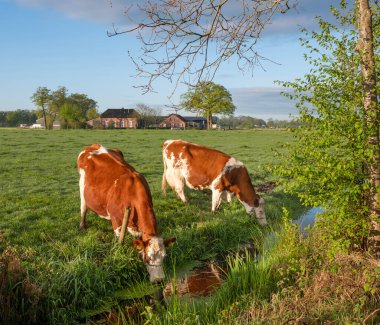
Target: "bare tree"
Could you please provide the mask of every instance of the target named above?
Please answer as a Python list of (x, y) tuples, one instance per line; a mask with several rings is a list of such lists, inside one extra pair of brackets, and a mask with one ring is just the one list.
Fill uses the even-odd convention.
[(197, 82), (212, 80), (217, 70), (224, 61), (229, 60), (232, 56), (236, 56), (239, 69), (246, 71), (256, 65), (264, 58), (255, 50), (255, 46), (265, 26), (269, 23), (276, 12), (284, 13), (294, 6), (296, 0), (200, 0), (151, 0), (138, 7), (144, 16), (141, 22), (134, 22), (135, 27), (129, 30), (119, 32), (116, 28), (107, 35), (112, 36), (129, 32), (137, 32), (142, 44), (142, 55), (137, 59), (130, 55), (137, 68), (138, 75), (147, 78), (147, 83), (141, 86), (145, 92), (151, 91), (153, 82), (159, 77), (167, 78), (177, 86), (180, 80), (194, 86)]
[(374, 41), (372, 25), (372, 12), (369, 4), (369, 0), (356, 0), (358, 20), (359, 38), (358, 44), (356, 48), (359, 51), (361, 59), (361, 68), (363, 79), (363, 86), (364, 94), (363, 103), (365, 114), (365, 118), (368, 135), (368, 148), (372, 153), (372, 161), (369, 161), (367, 166), (370, 178), (371, 185), (370, 198), (369, 198), (371, 207), (370, 220), (369, 248), (374, 256), (380, 259), (380, 198), (379, 194), (380, 184), (380, 163), (379, 132), (380, 119), (379, 110), (377, 89), (376, 70), (374, 51)]
[(136, 105), (136, 110), (138, 113), (139, 117), (139, 121), (140, 127), (145, 128), (158, 124), (161, 113), (161, 109), (157, 108), (158, 109), (155, 109), (145, 104), (141, 103), (140, 103)]

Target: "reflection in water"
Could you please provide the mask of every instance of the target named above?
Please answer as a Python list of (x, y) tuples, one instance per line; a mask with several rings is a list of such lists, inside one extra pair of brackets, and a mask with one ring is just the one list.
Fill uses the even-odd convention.
[(184, 295), (188, 294), (191, 296), (207, 296), (210, 294), (222, 284), (225, 271), (219, 266), (215, 263), (211, 263), (203, 267), (199, 267), (194, 269), (190, 275), (180, 279), (172, 282), (167, 285), (164, 290), (164, 295), (167, 297), (173, 295), (174, 293), (178, 295)]
[(319, 207), (315, 207), (310, 209), (303, 215), (301, 217), (294, 221), (299, 227), (300, 233), (303, 235), (307, 235), (307, 230), (314, 225), (316, 217), (316, 214), (321, 212), (324, 210), (323, 209)]
[[(179, 279), (173, 279), (164, 289), (164, 296), (168, 297), (174, 294), (181, 296), (188, 295), (191, 297), (204, 297), (213, 293), (223, 282), (228, 272), (227, 264), (225, 260), (221, 260), (217, 262), (212, 262), (201, 267), (194, 268), (189, 275)], [(241, 246), (237, 253), (244, 258), (248, 253), (252, 258), (256, 258), (258, 253), (252, 241)]]

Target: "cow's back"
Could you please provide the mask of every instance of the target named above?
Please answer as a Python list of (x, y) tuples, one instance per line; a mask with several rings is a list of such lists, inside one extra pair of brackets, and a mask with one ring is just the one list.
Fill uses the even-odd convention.
[(181, 169), (183, 176), (185, 179), (188, 186), (196, 188), (208, 188), (215, 179), (220, 176), (226, 164), (230, 160), (230, 156), (217, 150), (181, 140), (169, 140), (164, 143), (163, 148), (167, 161), (170, 161), (172, 167)]
[(83, 174), (84, 178), (84, 197), (89, 208), (98, 214), (104, 216), (108, 216), (107, 207), (113, 198), (114, 189), (120, 181), (121, 175), (123, 180), (124, 181), (130, 179), (132, 180), (138, 178), (138, 174), (133, 168), (124, 161), (124, 157), (119, 150), (106, 149), (98, 144), (93, 145), (85, 148), (78, 156), (78, 169), (80, 174)]

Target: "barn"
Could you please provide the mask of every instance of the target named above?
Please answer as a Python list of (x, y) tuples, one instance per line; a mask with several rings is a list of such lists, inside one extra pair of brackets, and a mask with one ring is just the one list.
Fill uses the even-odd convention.
[[(160, 124), (160, 128), (182, 129), (192, 127), (196, 128), (203, 129), (207, 128), (207, 121), (205, 118), (192, 116), (184, 117), (178, 114), (173, 113), (166, 117)], [(217, 118), (213, 116), (213, 124), (217, 125), (216, 124)]]

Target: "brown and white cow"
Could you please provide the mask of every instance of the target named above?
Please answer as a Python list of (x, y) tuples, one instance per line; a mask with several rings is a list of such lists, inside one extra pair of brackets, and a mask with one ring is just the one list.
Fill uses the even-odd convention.
[(77, 163), (80, 176), (79, 182), (81, 205), (81, 216), (80, 229), (84, 229), (86, 225), (86, 213), (89, 208), (103, 218), (110, 220), (115, 234), (118, 238), (126, 209), (130, 209), (127, 229), (133, 236), (138, 237), (133, 243), (140, 251), (149, 273), (151, 282), (158, 282), (164, 280), (163, 262), (166, 246), (174, 242), (175, 238), (164, 240), (157, 234), (157, 227), (150, 190), (145, 178), (126, 162), (120, 150), (116, 149), (108, 149), (98, 144), (93, 144), (82, 151), (78, 156)]
[(202, 190), (203, 189), (210, 189), (212, 192), (212, 211), (216, 211), (220, 205), (223, 196), (229, 203), (234, 194), (245, 208), (247, 212), (252, 215), (256, 214), (256, 218), (261, 225), (267, 224), (264, 208), (264, 199), (259, 196), (255, 191), (247, 170), (243, 163), (228, 155), (217, 150), (193, 143), (180, 140), (166, 140), (163, 145), (163, 156), (164, 170), (162, 182), (162, 189), (165, 194), (166, 188), (166, 180), (172, 188), (183, 202), (187, 201), (183, 191), (185, 183), (189, 188)]

